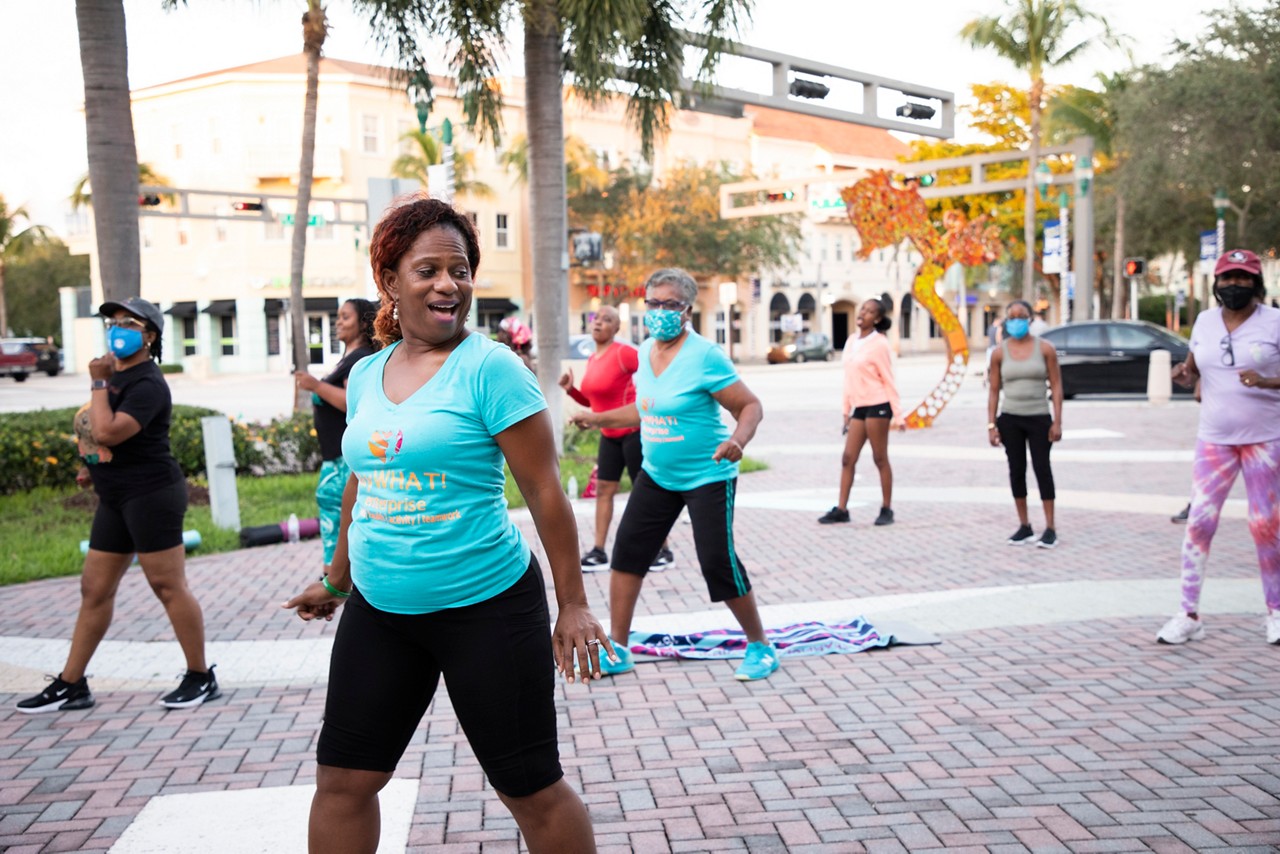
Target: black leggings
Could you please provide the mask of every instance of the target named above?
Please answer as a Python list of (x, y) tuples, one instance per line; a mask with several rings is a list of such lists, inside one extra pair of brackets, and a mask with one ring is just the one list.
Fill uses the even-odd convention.
[(1050, 461), (1051, 442), (1048, 437), (1053, 418), (1048, 414), (1030, 416), (1002, 413), (997, 419), (997, 428), (1008, 459), (1011, 489), (1014, 499), (1025, 499), (1028, 494), (1026, 479), (1026, 452), (1029, 445), (1033, 471), (1036, 477), (1041, 501), (1055, 500), (1055, 490)]

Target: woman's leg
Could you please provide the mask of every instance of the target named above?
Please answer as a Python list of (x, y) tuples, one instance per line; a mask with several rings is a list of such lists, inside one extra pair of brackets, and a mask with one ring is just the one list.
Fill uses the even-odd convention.
[(335, 551), (339, 532), (342, 498), (350, 472), (342, 457), (322, 462), (316, 493), (320, 531), (322, 542), (324, 563), (326, 567), (330, 565)]
[(1262, 584), (1266, 606), (1270, 612), (1280, 612), (1280, 498), (1277, 494), (1277, 485), (1280, 481), (1280, 440), (1246, 446), (1243, 450), (1241, 465), (1249, 502), (1249, 527), (1258, 554)]
[(380, 813), (378, 793), (392, 778), (393, 773), (351, 769), (318, 764), (316, 776), (316, 791), (312, 801), (308, 830), (308, 847), (310, 854), (372, 854), (377, 850), (380, 838)]
[(841, 475), (838, 505), (839, 510), (847, 510), (849, 495), (854, 481), (856, 465), (862, 448), (867, 439), (867, 421), (862, 419), (850, 419), (845, 445), (841, 460)]
[(865, 423), (865, 430), (873, 455), (873, 461), (879, 474), (882, 496), (882, 508), (892, 508), (892, 498), (893, 476), (888, 454), (888, 443), (890, 419), (882, 418), (869, 418)]
[(619, 482), (601, 480), (597, 477), (596, 485), (595, 514), (595, 547), (603, 550), (607, 540), (608, 532), (611, 526), (614, 507), (614, 500), (619, 488)]
[(997, 420), (997, 428), (1007, 457), (1011, 489), (1020, 523), (1023, 527), (1029, 525), (1027, 505), (1026, 466), (1026, 446), (1027, 436), (1019, 417), (1001, 413)]
[(569, 784), (563, 778), (531, 795), (524, 797), (511, 797), (498, 793), (499, 798), (510, 810), (519, 827), (531, 854), (546, 852), (550, 854), (587, 854), (597, 851), (591, 822), (584, 804)]
[(208, 672), (205, 656), (205, 637), (201, 607), (189, 588), (185, 574), (185, 546), (179, 545), (162, 551), (139, 554), (139, 561), (151, 588), (164, 607), (186, 659), (187, 669), (200, 673)]
[(81, 603), (68, 655), (61, 674), (61, 679), (74, 683), (84, 676), (88, 664), (110, 625), (113, 616), (115, 596), (120, 582), (132, 559), (132, 554), (119, 554), (90, 548), (86, 557), (81, 578)]
[(1050, 463), (1050, 456), (1052, 444), (1049, 440), (1049, 434), (1052, 424), (1050, 415), (1029, 420), (1027, 438), (1032, 465), (1044, 511), (1046, 528), (1055, 529), (1054, 502), (1056, 498), (1055, 486)]
[(1197, 440), (1192, 473), (1192, 502), (1181, 553), (1182, 608), (1188, 616), (1196, 617), (1210, 544), (1218, 526), (1221, 510), (1240, 469), (1240, 455), (1236, 446), (1212, 444)]

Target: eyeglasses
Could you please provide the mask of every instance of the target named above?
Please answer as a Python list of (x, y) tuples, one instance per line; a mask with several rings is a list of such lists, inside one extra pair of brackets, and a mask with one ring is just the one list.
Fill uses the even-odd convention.
[(105, 327), (115, 327), (135, 329), (141, 331), (146, 331), (146, 322), (134, 318), (129, 317), (120, 319), (112, 318), (108, 318), (104, 320)]
[(1231, 336), (1229, 332), (1220, 342), (1220, 347), (1222, 351), (1221, 359), (1223, 364), (1229, 367), (1235, 367), (1235, 361), (1234, 353), (1232, 347)]
[(689, 304), (685, 302), (677, 300), (658, 300), (646, 299), (644, 303), (646, 308), (652, 310), (664, 309), (674, 311), (682, 311), (687, 308)]

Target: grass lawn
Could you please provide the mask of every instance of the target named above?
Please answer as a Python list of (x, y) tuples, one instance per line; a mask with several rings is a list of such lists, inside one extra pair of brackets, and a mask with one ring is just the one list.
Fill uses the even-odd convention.
[[(88, 538), (95, 504), (92, 492), (75, 488), (54, 489), (45, 487), (14, 495), (0, 496), (0, 585), (79, 574), (83, 560), (79, 542)], [(294, 512), (300, 519), (316, 516), (315, 493), (316, 473), (259, 477), (241, 476), (236, 479), (242, 527), (278, 524)], [(183, 529), (200, 531), (203, 543), (193, 554), (209, 554), (239, 549), (239, 531), (214, 528), (209, 505), (194, 501), (188, 507)], [(596, 455), (595, 437), (588, 436), (577, 442), (561, 460), (561, 481), (567, 484), (571, 476), (576, 479), (580, 491), (586, 486)], [(505, 493), (511, 507), (524, 507), (523, 499), (508, 474)], [(764, 464), (748, 459), (743, 459), (740, 470), (744, 473), (764, 468)], [(193, 481), (195, 495), (201, 494), (206, 484)], [(622, 491), (631, 488), (624, 474)]]

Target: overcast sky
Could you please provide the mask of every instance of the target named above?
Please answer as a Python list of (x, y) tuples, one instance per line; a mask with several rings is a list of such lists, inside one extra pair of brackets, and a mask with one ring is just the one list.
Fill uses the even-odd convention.
[[(970, 84), (1001, 80), (1023, 82), (1011, 66), (965, 46), (956, 34), (967, 20), (1000, 10), (998, 0), (757, 0), (752, 22), (739, 35), (743, 43), (855, 70), (954, 92), (963, 104)], [(0, 0), (0, 80), (4, 81), (0, 141), (0, 191), (10, 206), (25, 204), (35, 220), (62, 231), (66, 198), (78, 177), (87, 172), (79, 52), (72, 0)], [(188, 8), (169, 13), (160, 11), (160, 0), (126, 0), (131, 85), (135, 88), (300, 52), (300, 19), (306, 0), (188, 0)], [(1105, 12), (1115, 30), (1128, 36), (1137, 62), (1160, 62), (1174, 37), (1191, 38), (1204, 27), (1202, 0), (1116, 0), (1106, 3), (1085, 3)], [(332, 28), (325, 50), (329, 57), (387, 63), (367, 38), (367, 28), (352, 16), (343, 0), (328, 0)], [(1099, 49), (1051, 76), (1050, 82), (1089, 85), (1095, 72), (1119, 70), (1129, 63), (1122, 53)], [(519, 44), (507, 67), (519, 74)]]

